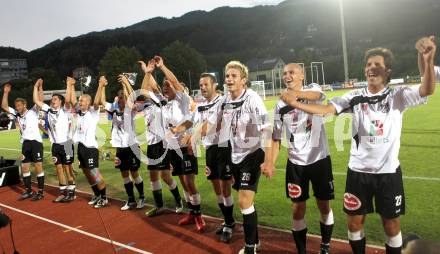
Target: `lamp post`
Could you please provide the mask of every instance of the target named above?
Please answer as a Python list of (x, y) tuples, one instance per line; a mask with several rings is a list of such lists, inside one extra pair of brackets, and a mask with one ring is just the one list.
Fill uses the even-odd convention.
[(340, 19), (341, 25), (341, 29), (342, 47), (343, 51), (344, 71), (344, 76), (345, 82), (348, 82), (349, 78), (348, 73), (348, 69), (347, 50), (346, 41), (345, 28), (344, 15), (343, 4), (343, 0), (338, 0), (339, 5)]

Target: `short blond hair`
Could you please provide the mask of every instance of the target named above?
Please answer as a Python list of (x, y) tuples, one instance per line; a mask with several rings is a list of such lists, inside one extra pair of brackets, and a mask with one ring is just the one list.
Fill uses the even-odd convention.
[(231, 61), (226, 65), (225, 70), (226, 72), (229, 69), (236, 69), (240, 71), (241, 77), (241, 78), (245, 78), (247, 81), (248, 79), (249, 72), (248, 69), (244, 64), (239, 61)]
[(15, 103), (19, 102), (25, 105), (27, 105), (27, 101), (25, 99), (21, 98), (17, 98), (14, 100), (14, 104)]

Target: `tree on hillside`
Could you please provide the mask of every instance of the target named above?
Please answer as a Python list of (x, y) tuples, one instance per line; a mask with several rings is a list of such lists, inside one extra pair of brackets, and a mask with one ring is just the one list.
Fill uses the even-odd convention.
[[(43, 86), (44, 90), (61, 90), (65, 89), (65, 85), (62, 80), (65, 78), (60, 77), (56, 71), (52, 69), (47, 69), (39, 67), (37, 67), (32, 69), (32, 70), (29, 74), (29, 78), (31, 81), (31, 83), (36, 81), (37, 79), (41, 78), (45, 81)], [(33, 88), (33, 84), (31, 84), (32, 86)]]
[[(140, 86), (140, 82), (142, 78), (141, 71), (137, 63), (137, 61), (141, 60), (142, 58), (138, 50), (134, 47), (130, 48), (124, 47), (110, 47), (106, 52), (102, 59), (100, 60), (98, 68), (99, 72), (99, 75), (105, 75), (109, 83), (109, 85), (106, 90), (107, 96), (115, 96), (117, 91), (121, 88), (117, 81), (118, 75), (127, 72), (134, 72), (139, 74), (136, 81), (137, 86)], [(95, 86), (97, 84), (92, 84)]]
[(190, 89), (198, 89), (198, 83), (199, 77), (201, 73), (206, 71), (207, 65), (206, 61), (203, 56), (195, 49), (186, 44), (179, 41), (176, 41), (163, 49), (162, 53), (165, 63), (174, 73), (179, 80), (180, 81), (185, 83)]

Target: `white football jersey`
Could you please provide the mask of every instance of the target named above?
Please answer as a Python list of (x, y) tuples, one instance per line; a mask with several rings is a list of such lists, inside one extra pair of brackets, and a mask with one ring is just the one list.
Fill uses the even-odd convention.
[(221, 107), (223, 100), (223, 96), (217, 95), (212, 101), (208, 102), (206, 100), (198, 104), (196, 109), (191, 120), (194, 126), (200, 124), (202, 124), (207, 121), (210, 128), (206, 134), (206, 136), (202, 137), (202, 141), (205, 147), (206, 148), (212, 145), (218, 144), (219, 138), (219, 134), (216, 127), (217, 123), (218, 112), (221, 111)]
[(186, 134), (190, 133), (190, 129), (184, 132), (174, 134), (173, 135), (169, 128), (175, 127), (181, 124), (187, 120), (191, 120), (191, 114), (189, 108), (190, 104), (190, 100), (189, 95), (182, 92), (177, 92), (174, 99), (169, 101), (163, 108), (163, 115), (165, 131), (165, 141), (171, 149), (177, 149), (180, 147), (187, 147), (188, 145), (182, 142), (183, 138)]
[(98, 148), (98, 144), (96, 138), (96, 131), (97, 125), (99, 121), (99, 109), (95, 110), (93, 106), (88, 109), (88, 111), (84, 112), (78, 110), (76, 115), (77, 121), (76, 129), (74, 133), (73, 140), (76, 143), (81, 143), (85, 146), (89, 148)]
[(162, 114), (163, 106), (166, 102), (165, 98), (160, 94), (155, 94), (149, 91), (149, 94), (151, 99), (142, 105), (139, 106), (138, 111), (143, 112), (144, 116), (144, 120), (146, 128), (146, 141), (148, 145), (152, 145), (158, 143), (164, 139), (164, 123)]
[(69, 134), (70, 134), (70, 130), (72, 126), (72, 118), (70, 113), (68, 109), (63, 108), (55, 109), (50, 107), (46, 104), (43, 104), (41, 110), (46, 112), (49, 126), (48, 130), (49, 138), (52, 143), (60, 144), (64, 143), (70, 139)]
[(270, 128), (270, 124), (267, 111), (263, 101), (259, 95), (251, 89), (245, 89), (241, 95), (233, 101), (229, 94), (223, 101), (221, 114), (222, 120), (220, 135), (220, 142), (223, 143), (228, 140), (230, 140), (232, 149), (232, 162), (236, 164), (240, 163), (248, 155), (263, 147), (262, 132)]
[(26, 140), (34, 140), (42, 143), (42, 137), (40, 133), (39, 125), (39, 109), (35, 104), (31, 109), (27, 110), (23, 115), (18, 114), (13, 108), (9, 107), (10, 114), (14, 117), (18, 124), (20, 129), (21, 137), (20, 142), (22, 143)]
[(427, 98), (420, 96), (419, 89), (420, 85), (415, 86), (400, 86), (393, 88), (387, 87), (377, 94), (370, 94), (367, 88), (351, 91), (342, 96), (333, 98), (330, 102), (335, 108), (338, 113), (352, 113), (352, 132), (353, 138), (351, 146), (349, 165), (349, 169), (360, 172), (380, 174), (387, 173), (394, 173), (399, 164), (398, 156), (400, 147), (400, 140), (402, 125), (402, 119), (403, 113), (407, 108), (416, 106), (427, 102)]
[(131, 110), (125, 106), (124, 112), (120, 111), (115, 104), (110, 103), (106, 103), (105, 108), (108, 114), (112, 115), (111, 139), (110, 144), (111, 142), (112, 147), (129, 147), (137, 143), (135, 131), (135, 127), (134, 120), (136, 114), (136, 110)]
[[(327, 137), (322, 116), (315, 115), (304, 112), (288, 105), (284, 101), (279, 100), (275, 107), (273, 132), (272, 136), (274, 140), (281, 140), (282, 136), (283, 126), (285, 131), (288, 149), (288, 158), (293, 164), (300, 165), (308, 165), (325, 158), (329, 155), (329, 151)], [(322, 95), (320, 100), (316, 101), (302, 101), (302, 103), (309, 104), (322, 104), (322, 101), (325, 100), (325, 96), (322, 92), (320, 86), (316, 84), (311, 84), (302, 88), (302, 91), (313, 91), (320, 92)]]

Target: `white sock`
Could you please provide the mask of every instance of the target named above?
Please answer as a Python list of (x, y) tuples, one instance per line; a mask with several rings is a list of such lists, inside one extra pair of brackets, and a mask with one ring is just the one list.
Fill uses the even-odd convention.
[(186, 202), (191, 202), (190, 195), (188, 192), (184, 191), (184, 197)]
[(224, 197), (223, 203), (225, 207), (229, 207), (233, 205), (234, 204), (234, 200), (232, 195), (228, 196), (230, 197)]
[(168, 186), (169, 190), (172, 190), (176, 188), (177, 186), (177, 182), (173, 179), (172, 178), (172, 183), (169, 185)]
[(125, 177), (123, 178), (124, 184), (127, 184), (131, 182), (131, 178), (129, 177)]
[(334, 223), (334, 219), (332, 210), (330, 208), (330, 210), (329, 214), (325, 215), (321, 214), (321, 218), (320, 222), (325, 225), (333, 225)]
[(216, 195), (217, 199), (217, 203), (219, 204), (223, 204), (223, 198), (224, 200), (223, 195), (219, 194), (221, 195)]
[(158, 180), (159, 181), (151, 182), (150, 182), (152, 190), (152, 191), (161, 190), (162, 188), (161, 182)]
[(402, 245), (402, 238), (401, 231), (399, 231), (399, 233), (395, 236), (389, 237), (391, 236), (386, 235), (386, 243), (389, 247), (396, 248), (403, 246)]
[(307, 227), (305, 219), (300, 219), (302, 220), (293, 220), (293, 231), (301, 231), (307, 228)]
[(138, 177), (136, 177), (134, 181), (135, 181), (135, 184), (139, 184), (139, 183), (143, 182), (143, 180), (141, 176), (139, 174)]
[(198, 193), (191, 195), (191, 204), (194, 205), (200, 205), (201, 201), (201, 198), (199, 193)]
[(362, 229), (359, 231), (354, 232), (348, 231), (348, 239), (352, 241), (358, 241), (363, 239), (364, 237), (364, 230)]
[(248, 215), (253, 213), (254, 211), (255, 213), (255, 209), (253, 204), (248, 208), (244, 209), (240, 209), (242, 214), (244, 215)]

